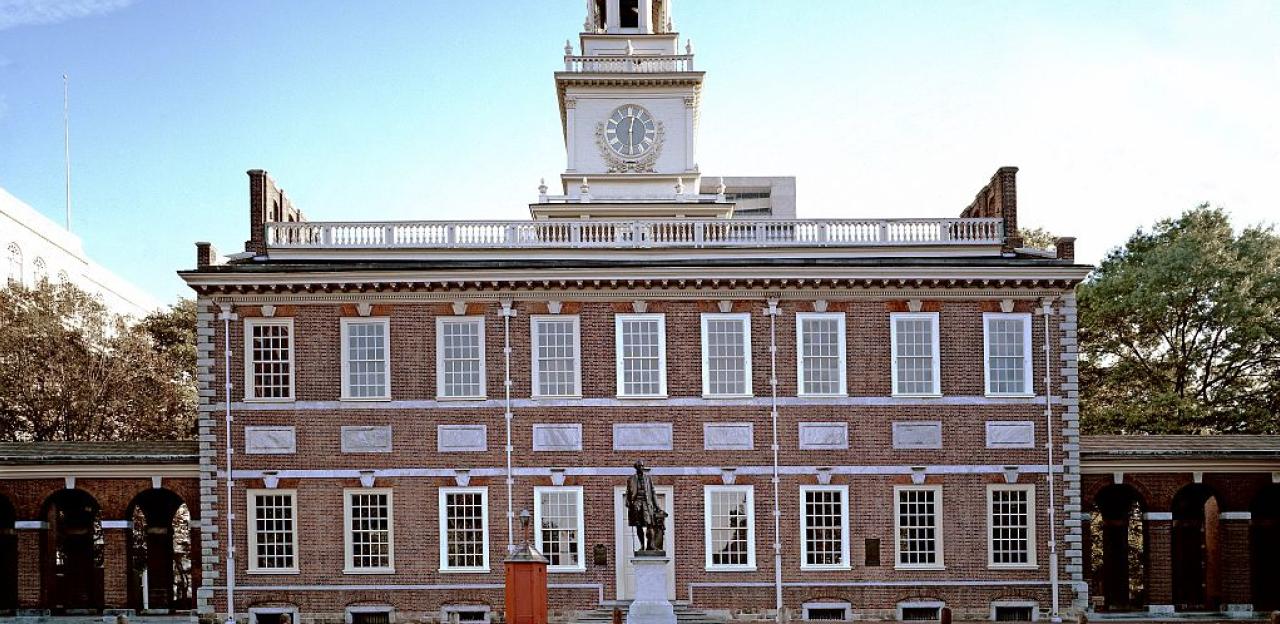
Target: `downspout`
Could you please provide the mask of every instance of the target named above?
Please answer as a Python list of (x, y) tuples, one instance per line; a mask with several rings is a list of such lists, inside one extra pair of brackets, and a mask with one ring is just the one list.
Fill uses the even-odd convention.
[(1054, 432), (1052, 402), (1054, 397), (1052, 389), (1050, 331), (1050, 318), (1053, 314), (1053, 298), (1042, 299), (1044, 323), (1045, 395), (1045, 407), (1047, 455), (1048, 468), (1046, 472), (1046, 481), (1048, 486), (1049, 562), (1049, 580), (1051, 588), (1051, 621), (1062, 622), (1059, 610), (1060, 591), (1056, 531), (1056, 501), (1054, 477), (1055, 460), (1054, 453)]
[(777, 298), (770, 298), (766, 312), (770, 319), (770, 376), (771, 398), (772, 472), (774, 544), (774, 574), (776, 621), (783, 622), (782, 567), (782, 559), (780, 529), (779, 465), (777, 367), (776, 320), (779, 313)]
[(235, 584), (235, 561), (233, 483), (232, 476), (233, 472), (232, 459), (233, 454), (232, 433), (233, 418), (231, 408), (231, 393), (233, 386), (231, 374), (230, 323), (235, 317), (230, 304), (221, 304), (222, 312), (220, 317), (224, 322), (224, 377), (225, 437), (226, 487), (227, 533), (225, 541), (227, 548), (226, 579), (227, 609), (227, 624), (235, 624), (234, 588)]
[(511, 391), (512, 387), (511, 366), (510, 320), (515, 314), (511, 300), (502, 300), (501, 304), (504, 323), (504, 352), (505, 434), (507, 521), (507, 546), (508, 553), (515, 553), (514, 528), (513, 487), (514, 483), (513, 470), (512, 420), (513, 420)]

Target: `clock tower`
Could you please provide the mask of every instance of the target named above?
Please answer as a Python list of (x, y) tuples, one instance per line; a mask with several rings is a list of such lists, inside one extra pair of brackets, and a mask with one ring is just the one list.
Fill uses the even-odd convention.
[(670, 16), (670, 0), (587, 0), (587, 13), (576, 54), (572, 42), (565, 43), (564, 69), (554, 74), (568, 162), (560, 180), (563, 196), (547, 196), (545, 184), (540, 190), (539, 202), (530, 206), (534, 218), (730, 216), (734, 207), (719, 195), (700, 195), (700, 174), (696, 157), (698, 118), (704, 72), (695, 70), (692, 43), (681, 43)]

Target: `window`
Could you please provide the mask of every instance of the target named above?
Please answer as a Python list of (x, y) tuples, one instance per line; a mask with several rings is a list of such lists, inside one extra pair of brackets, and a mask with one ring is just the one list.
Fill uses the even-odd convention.
[(615, 318), (617, 385), (619, 397), (660, 397), (666, 395), (665, 315), (661, 314), (626, 314)]
[(984, 318), (984, 340), (986, 383), (987, 395), (1012, 396), (1028, 396), (1032, 394), (1031, 325), (1030, 314), (985, 313)]
[(891, 317), (892, 373), (893, 394), (909, 396), (931, 396), (940, 394), (939, 378), (938, 313), (893, 313)]
[(345, 620), (346, 624), (393, 624), (394, 620), (393, 617), (394, 611), (392, 607), (383, 605), (357, 605), (347, 607)]
[(702, 314), (702, 344), (703, 394), (709, 396), (751, 396), (750, 317), (746, 314), (717, 314)]
[(249, 514), (249, 554), (248, 571), (253, 572), (290, 573), (298, 571), (296, 518), (296, 492), (292, 490), (248, 490)]
[(345, 490), (346, 504), (345, 510), (346, 536), (346, 573), (394, 573), (393, 544), (392, 491), (387, 488), (361, 488)]
[(621, 28), (638, 28), (640, 16), (639, 13), (639, 0), (620, 0), (619, 5), (620, 14), (619, 24)]
[(849, 569), (847, 486), (802, 486), (800, 490), (801, 500), (801, 540), (802, 552), (801, 569)]
[(12, 282), (22, 283), (23, 277), (23, 256), (20, 247), (15, 243), (10, 243), (7, 248), (8, 262), (8, 280)]
[(266, 400), (289, 401), (294, 398), (294, 376), (293, 319), (258, 319), (245, 320), (246, 347), (245, 352), (249, 358), (246, 368), (246, 400)]
[(706, 569), (711, 570), (755, 570), (753, 486), (705, 486), (704, 495), (706, 559)]
[(991, 620), (998, 622), (1032, 622), (1037, 620), (1037, 604), (1029, 601), (997, 601), (992, 604), (992, 613)]
[(300, 624), (296, 608), (291, 606), (286, 607), (251, 607), (249, 610), (249, 624), (284, 624), (286, 616), (291, 624)]
[(989, 485), (988, 491), (989, 563), (990, 567), (1035, 567), (1034, 504), (1034, 485)]
[(580, 374), (579, 317), (553, 315), (549, 316), (533, 316), (531, 325), (533, 386), (532, 393), (534, 397), (571, 397), (580, 396)]
[(844, 621), (850, 619), (850, 604), (846, 602), (815, 602), (813, 603), (805, 603), (803, 606), (804, 620), (812, 620)]
[(341, 321), (342, 361), (343, 378), (342, 399), (390, 399), (389, 319), (345, 318)]
[(842, 395), (846, 393), (845, 367), (845, 315), (840, 313), (797, 313), (797, 367), (798, 391), (800, 395)]
[(441, 571), (452, 572), (488, 572), (488, 560), (487, 487), (452, 487), (440, 489), (440, 541)]
[(41, 257), (36, 257), (33, 263), (33, 273), (34, 283), (39, 284), (48, 281), (48, 271), (46, 261)]
[(944, 605), (943, 603), (934, 601), (918, 601), (916, 602), (903, 602), (898, 604), (898, 613), (900, 621), (939, 621), (940, 616), (940, 612)]
[(583, 515), (582, 498), (583, 492), (581, 487), (535, 487), (535, 499), (534, 522), (538, 549), (548, 561), (548, 570), (553, 571), (580, 571), (585, 569), (585, 557), (583, 537)]
[(943, 568), (942, 549), (941, 511), (940, 506), (941, 486), (899, 486), (894, 488), (897, 508), (895, 516), (897, 568), (912, 568), (939, 569)]
[(439, 317), (437, 321), (437, 381), (439, 398), (483, 399), (486, 394), (485, 382), (484, 333), (483, 317)]

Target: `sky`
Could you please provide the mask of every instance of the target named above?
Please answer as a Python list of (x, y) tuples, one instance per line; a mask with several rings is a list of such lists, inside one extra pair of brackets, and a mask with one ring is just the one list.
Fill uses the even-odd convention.
[[(566, 164), (552, 74), (561, 67), (565, 39), (575, 39), (585, 16), (582, 0), (369, 2), (332, 1), (0, 0), (0, 186), (57, 221), (63, 216), (62, 77), (70, 75), (74, 229), (93, 258), (166, 302), (189, 293), (174, 272), (195, 266), (194, 241), (211, 241), (223, 253), (241, 252), (248, 235), (248, 168), (266, 168), (310, 220), (524, 219), (541, 177), (554, 181)], [(1205, 202), (1227, 208), (1238, 225), (1280, 221), (1280, 2), (1024, 1), (674, 0), (676, 30), (694, 41), (697, 68), (707, 71), (697, 160), (704, 174), (797, 176), (799, 216), (813, 218), (956, 217), (1000, 165), (1019, 166), (1019, 224), (1077, 237), (1077, 260), (1095, 263), (1137, 229)]]

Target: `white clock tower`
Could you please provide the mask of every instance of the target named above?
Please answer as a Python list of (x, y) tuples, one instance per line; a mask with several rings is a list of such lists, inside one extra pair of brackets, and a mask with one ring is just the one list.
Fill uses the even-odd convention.
[(718, 195), (699, 195), (700, 177), (696, 156), (698, 116), (704, 72), (694, 70), (692, 43), (681, 44), (670, 19), (670, 0), (587, 0), (587, 15), (576, 55), (570, 42), (565, 42), (565, 70), (554, 73), (567, 155), (566, 171), (561, 175), (562, 196), (547, 196), (544, 184), (538, 203), (529, 206), (534, 218), (728, 216), (734, 207)]

